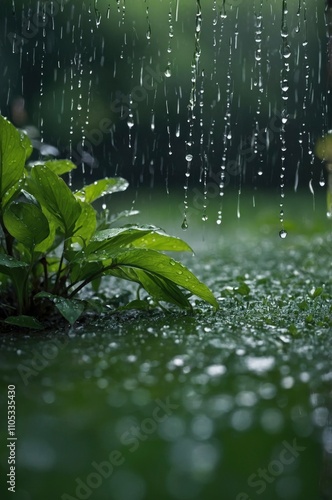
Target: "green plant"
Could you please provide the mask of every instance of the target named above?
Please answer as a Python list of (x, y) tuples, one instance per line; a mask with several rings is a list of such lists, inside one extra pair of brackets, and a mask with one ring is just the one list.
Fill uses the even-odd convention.
[[(161, 252), (166, 251), (192, 251), (182, 239), (170, 236), (153, 226), (126, 225), (120, 228), (111, 227), (113, 221), (97, 213), (92, 204), (98, 197), (126, 189), (128, 184), (123, 178), (104, 178), (73, 193), (60, 176), (76, 167), (69, 160), (50, 160), (43, 163), (26, 164), (33, 148), (27, 136), (20, 132), (0, 114), (0, 287), (1, 293), (0, 318), (7, 323), (34, 328), (42, 328), (41, 320), (50, 312), (50, 305), (55, 307), (72, 325), (92, 302), (79, 298), (79, 292), (90, 282), (96, 293), (102, 276), (113, 276), (138, 283), (156, 303), (167, 302), (183, 308), (191, 308), (187, 295), (194, 294), (218, 308), (217, 301), (210, 290), (202, 283), (183, 265)], [(128, 307), (145, 308), (150, 304), (138, 297)]]

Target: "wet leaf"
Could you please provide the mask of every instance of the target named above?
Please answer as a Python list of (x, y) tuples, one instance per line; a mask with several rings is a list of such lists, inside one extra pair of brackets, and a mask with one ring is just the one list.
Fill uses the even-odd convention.
[(193, 251), (189, 245), (179, 238), (171, 236), (152, 226), (130, 226), (128, 227), (108, 229), (97, 232), (92, 239), (91, 243), (86, 249), (86, 253), (89, 254), (101, 252), (110, 249), (114, 250), (117, 248), (129, 247), (146, 248), (162, 251)]
[(59, 176), (69, 172), (77, 168), (75, 164), (69, 160), (49, 160), (45, 162), (45, 166), (51, 170), (54, 173)]
[(53, 302), (55, 306), (63, 317), (72, 325), (73, 325), (80, 316), (84, 312), (85, 308), (84, 302), (76, 299), (68, 299), (55, 295), (45, 292), (41, 292), (36, 294), (34, 298), (44, 298), (48, 299)]
[(322, 294), (323, 292), (323, 287), (318, 287), (314, 289), (310, 292), (310, 295), (312, 298), (316, 298)]
[(49, 234), (49, 225), (47, 219), (40, 208), (36, 205), (29, 203), (15, 202), (8, 207), (4, 214), (4, 223), (9, 233), (20, 242), (24, 244), (28, 248), (33, 250), (36, 244), (41, 243)]
[(46, 208), (49, 213), (55, 218), (65, 234), (65, 238), (73, 235), (74, 230), (77, 220), (81, 213), (81, 206), (74, 196), (69, 188), (61, 178), (45, 166), (41, 165), (36, 165), (31, 172), (31, 180), (29, 183), (30, 190), (42, 206)]
[(71, 268), (71, 272), (70, 277), (73, 283), (74, 283), (86, 280), (91, 281), (95, 279), (97, 275), (103, 271), (103, 266), (101, 262), (89, 262), (78, 260), (76, 262), (72, 263)]
[(170, 280), (140, 269), (121, 267), (117, 268), (110, 270), (107, 274), (123, 279), (135, 282), (142, 286), (154, 300), (171, 303), (181, 308), (191, 309), (191, 305), (189, 301), (177, 285)]
[(250, 288), (247, 284), (243, 282), (238, 287), (234, 288), (234, 291), (239, 294), (245, 296), (249, 295), (250, 293)]
[(81, 207), (81, 213), (76, 222), (74, 230), (74, 235), (71, 241), (79, 243), (81, 246), (85, 246), (88, 243), (95, 232), (97, 223), (96, 220), (96, 212), (92, 206), (88, 203), (77, 200)]
[(124, 310), (148, 310), (151, 308), (150, 307), (147, 301), (143, 300), (133, 300), (124, 306), (120, 306), (117, 310), (119, 311)]
[(21, 261), (16, 259), (15, 258), (4, 254), (0, 254), (0, 272), (4, 274), (9, 274), (9, 275), (14, 271), (18, 270), (20, 273), (22, 270), (22, 268), (27, 268), (29, 267), (27, 263)]
[(21, 179), (23, 175), (25, 162), (31, 151), (31, 144), (27, 136), (23, 135), (5, 118), (0, 115), (0, 202), (2, 206), (2, 197)]
[(10, 316), (5, 319), (4, 322), (11, 325), (26, 328), (37, 330), (41, 330), (45, 327), (35, 318), (31, 316), (23, 315), (19, 315), (17, 316)]
[[(157, 278), (166, 279), (174, 284), (182, 287), (211, 304), (217, 309), (219, 305), (212, 293), (207, 286), (198, 280), (194, 274), (190, 272), (187, 268), (178, 262), (171, 258), (154, 250), (142, 249), (131, 249), (126, 251), (122, 251), (116, 254), (110, 252), (109, 257), (113, 260), (109, 265), (109, 269), (111, 273), (117, 268), (123, 269), (132, 268), (135, 270), (142, 270), (152, 275)], [(105, 266), (108, 266), (106, 261)]]
[(117, 192), (125, 191), (128, 187), (128, 183), (125, 179), (118, 177), (120, 178), (107, 178), (96, 181), (92, 184), (86, 186), (80, 190), (75, 193), (76, 198), (86, 202), (91, 203), (97, 199), (105, 195)]

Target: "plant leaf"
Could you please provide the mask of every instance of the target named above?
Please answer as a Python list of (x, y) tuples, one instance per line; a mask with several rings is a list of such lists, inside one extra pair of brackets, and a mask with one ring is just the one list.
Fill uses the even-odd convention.
[(6, 119), (0, 115), (0, 202), (2, 206), (2, 197), (20, 180), (23, 175), (25, 162), (28, 156), (31, 152), (31, 144), (27, 136), (21, 133)]
[(18, 260), (13, 257), (9, 256), (5, 254), (0, 254), (0, 272), (4, 274), (11, 275), (11, 273), (18, 271), (20, 273), (22, 273), (22, 268), (27, 268), (29, 267), (27, 263)]
[(120, 267), (120, 268), (127, 267), (138, 269), (148, 272), (160, 278), (165, 278), (171, 282), (182, 287), (211, 304), (217, 309), (218, 303), (213, 294), (206, 285), (199, 281), (194, 274), (189, 271), (185, 266), (171, 258), (154, 250), (144, 249), (128, 249), (116, 253), (109, 250), (108, 255), (110, 261), (104, 260), (105, 271), (109, 270), (111, 274), (115, 268)]
[(130, 302), (124, 306), (121, 306), (117, 308), (117, 311), (126, 310), (149, 310), (150, 307), (148, 302), (144, 300), (139, 300), (137, 299)]
[(85, 249), (86, 255), (95, 253), (97, 258), (99, 253), (109, 249), (115, 250), (116, 248), (133, 247), (167, 251), (193, 251), (189, 245), (179, 238), (171, 236), (152, 226), (129, 226), (127, 227), (107, 229), (96, 232), (92, 238), (89, 246)]
[[(107, 229), (96, 232), (91, 241), (85, 250), (85, 255), (90, 255), (95, 254), (106, 251), (110, 249), (116, 252), (116, 249), (120, 249), (130, 244), (136, 239), (140, 238), (144, 235), (148, 234), (152, 230), (133, 227), (126, 228), (125, 226), (121, 228), (115, 228)], [(101, 257), (96, 256), (97, 259)]]
[(49, 160), (45, 162), (45, 166), (51, 170), (54, 173), (59, 176), (69, 172), (78, 167), (71, 161), (66, 159), (61, 159), (63, 160)]
[(71, 240), (80, 244), (86, 246), (95, 232), (97, 223), (96, 220), (96, 210), (88, 203), (77, 200), (81, 207), (81, 213), (76, 222), (74, 230), (74, 235)]
[(112, 216), (109, 222), (109, 224), (113, 224), (117, 221), (122, 218), (126, 218), (131, 217), (140, 213), (138, 210), (124, 210)]
[(4, 322), (11, 325), (32, 329), (39, 330), (43, 329), (44, 327), (36, 318), (29, 316), (24, 315), (21, 315), (17, 316), (10, 316), (5, 319)]
[(45, 208), (44, 210), (44, 214), (47, 219), (49, 228), (49, 234), (46, 238), (36, 245), (34, 251), (37, 252), (44, 253), (50, 250), (55, 240), (56, 234), (57, 223), (55, 220), (49, 213)]
[(14, 202), (7, 208), (4, 214), (4, 223), (9, 233), (20, 242), (30, 249), (34, 249), (35, 245), (42, 242), (50, 234), (49, 225), (47, 219), (40, 208), (32, 203)]
[(30, 139), (26, 133), (22, 131), (20, 131), (21, 138), (23, 147), (25, 148), (25, 164), (31, 155), (33, 151), (33, 146)]
[(96, 181), (92, 184), (86, 186), (80, 190), (75, 193), (75, 196), (82, 201), (86, 202), (91, 203), (102, 196), (113, 193), (118, 192), (125, 191), (129, 184), (125, 179), (118, 177), (120, 178), (107, 178)]
[(136, 248), (146, 248), (155, 250), (160, 251), (189, 251), (193, 252), (192, 248), (184, 241), (178, 237), (174, 237), (160, 231), (161, 230), (157, 230), (147, 233), (147, 234), (136, 239), (132, 242), (132, 246)]
[(66, 238), (73, 235), (76, 222), (81, 213), (81, 206), (69, 188), (61, 178), (44, 165), (36, 165), (31, 172), (31, 177), (32, 181), (29, 182), (30, 189), (41, 205), (49, 211), (58, 222), (64, 233)]
[(89, 281), (95, 279), (95, 277), (102, 273), (103, 269), (103, 266), (101, 262), (89, 262), (81, 260), (76, 261), (71, 267), (71, 271), (70, 276), (72, 283), (75, 283), (86, 280)]
[(72, 325), (74, 324), (84, 311), (85, 307), (84, 302), (76, 299), (68, 299), (55, 295), (45, 292), (41, 292), (36, 294), (34, 298), (46, 298), (52, 301), (57, 309), (66, 320)]
[(187, 298), (176, 284), (166, 278), (161, 277), (151, 273), (142, 270), (129, 267), (121, 267), (109, 270), (107, 274), (120, 278), (139, 283), (148, 293), (152, 297), (156, 300), (172, 303), (181, 308), (191, 308), (191, 304)]
[(21, 192), (24, 186), (24, 178), (22, 177), (19, 181), (14, 184), (3, 196), (2, 201), (2, 208), (5, 209), (6, 205)]

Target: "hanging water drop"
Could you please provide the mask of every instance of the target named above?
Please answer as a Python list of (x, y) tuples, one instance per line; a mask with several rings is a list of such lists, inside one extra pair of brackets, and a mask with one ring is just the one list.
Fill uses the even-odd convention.
[(188, 229), (188, 225), (187, 218), (184, 218), (183, 223), (182, 221), (181, 227), (183, 230), (187, 230)]
[(166, 68), (164, 73), (167, 78), (171, 77), (172, 73), (171, 72), (171, 68), (169, 64)]

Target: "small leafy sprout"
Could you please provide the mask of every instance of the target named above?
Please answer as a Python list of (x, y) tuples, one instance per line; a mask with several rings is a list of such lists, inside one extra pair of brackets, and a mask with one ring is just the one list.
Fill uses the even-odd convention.
[[(80, 299), (80, 291), (90, 283), (96, 293), (102, 277), (111, 276), (135, 282), (144, 289), (157, 305), (166, 302), (182, 308), (192, 308), (188, 298), (192, 293), (217, 308), (218, 304), (212, 292), (183, 265), (162, 252), (167, 251), (193, 251), (183, 240), (169, 235), (154, 226), (127, 225), (119, 228), (111, 227), (113, 220), (99, 215), (92, 205), (101, 196), (125, 190), (129, 184), (123, 178), (104, 178), (73, 193), (60, 176), (76, 168), (69, 160), (56, 160), (26, 164), (32, 152), (32, 146), (27, 136), (20, 132), (6, 119), (0, 115), (0, 288), (1, 294), (0, 319), (8, 324), (36, 329), (43, 328), (43, 321), (55, 307), (71, 325), (75, 322), (93, 301)], [(148, 303), (139, 296), (125, 307), (146, 309)]]

